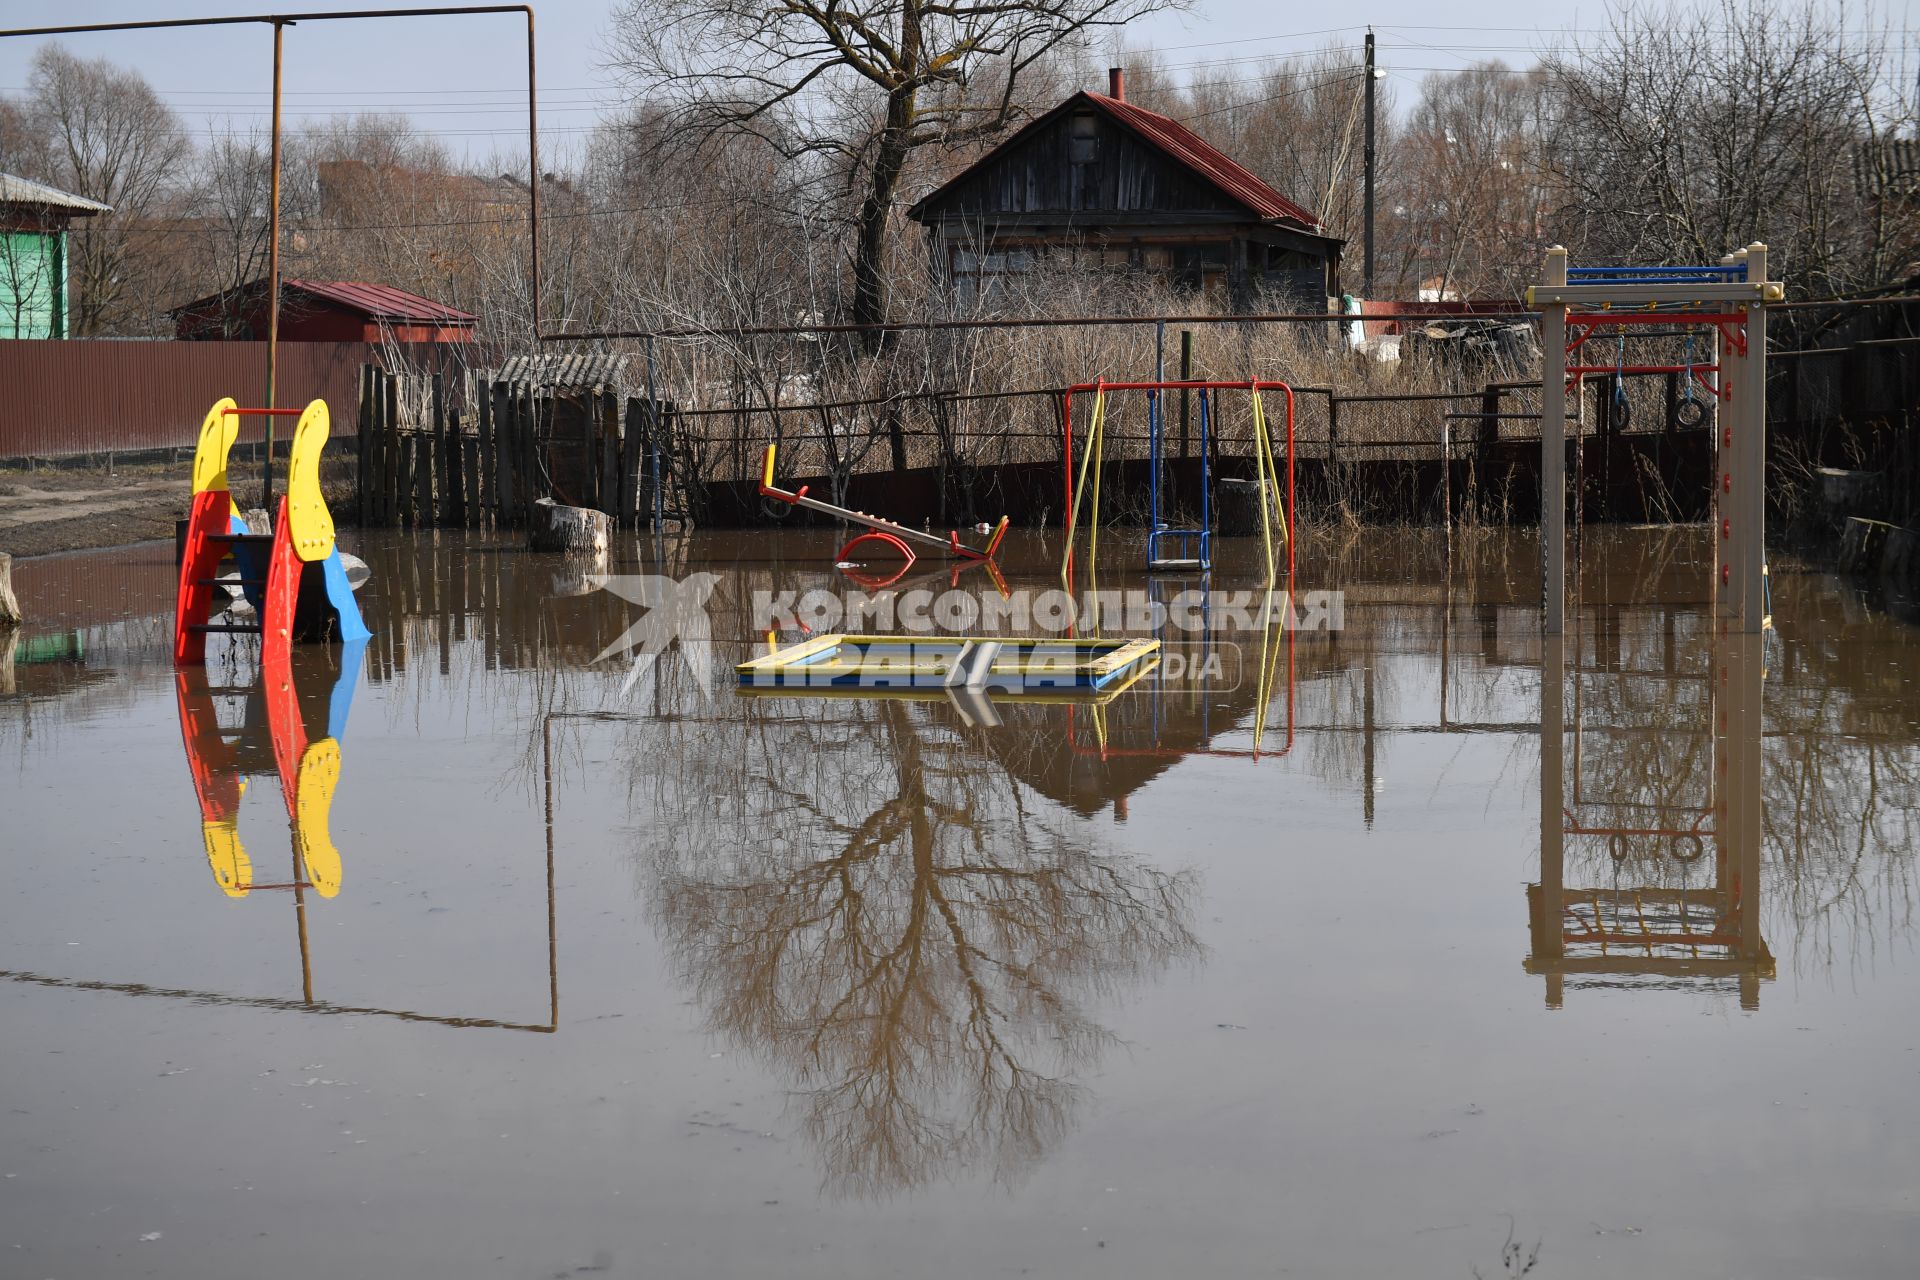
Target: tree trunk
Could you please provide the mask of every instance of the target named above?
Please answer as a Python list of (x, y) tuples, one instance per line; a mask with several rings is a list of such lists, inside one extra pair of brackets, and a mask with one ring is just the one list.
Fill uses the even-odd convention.
[(533, 503), (529, 527), (529, 546), (535, 551), (581, 553), (605, 555), (610, 548), (611, 518), (604, 513), (584, 508), (559, 505), (546, 497)]
[[(854, 265), (855, 286), (852, 319), (859, 325), (882, 325), (888, 317), (887, 242), (893, 204), (909, 151), (908, 139), (916, 90), (905, 89), (896, 91), (889, 100), (886, 125), (881, 134), (868, 191), (859, 213)], [(891, 343), (891, 335), (880, 329), (861, 330), (860, 341), (869, 353), (879, 352)]]
[(5, 553), (0, 553), (0, 628), (23, 621), (19, 605), (11, 586), (11, 556)]

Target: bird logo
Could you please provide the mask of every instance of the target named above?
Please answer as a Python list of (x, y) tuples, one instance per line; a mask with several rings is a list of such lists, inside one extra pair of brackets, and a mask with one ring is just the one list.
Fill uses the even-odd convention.
[(711, 697), (712, 643), (706, 604), (720, 580), (720, 575), (702, 572), (679, 579), (661, 575), (590, 575), (587, 580), (595, 586), (649, 610), (593, 659), (597, 662), (632, 651), (634, 662), (620, 691), (624, 698), (672, 642), (678, 639), (681, 653), (703, 697)]

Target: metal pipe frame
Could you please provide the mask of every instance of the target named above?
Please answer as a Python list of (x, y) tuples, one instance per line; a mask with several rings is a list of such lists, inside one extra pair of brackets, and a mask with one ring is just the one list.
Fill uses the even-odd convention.
[[(1072, 402), (1076, 395), (1093, 394), (1104, 399), (1105, 393), (1117, 390), (1171, 391), (1246, 390), (1257, 404), (1259, 391), (1279, 390), (1286, 396), (1286, 427), (1287, 467), (1283, 516), (1287, 548), (1287, 574), (1290, 582), (1295, 568), (1295, 464), (1296, 388), (1284, 381), (1250, 379), (1246, 380), (1208, 380), (1100, 381), (1072, 385), (1061, 390), (1064, 487), (1063, 527), (1067, 536), (1067, 551), (1063, 566), (1063, 576), (1072, 562), (1075, 506), (1073, 455)], [(1256, 460), (1264, 448), (1268, 467), (1272, 471), (1271, 442), (1263, 421), (1256, 421)], [(1097, 477), (1094, 499), (1097, 514), (1098, 486)], [(1279, 476), (1270, 477), (1277, 490)]]
[[(1616, 372), (1601, 366), (1572, 365), (1567, 358), (1601, 327), (1639, 324), (1698, 325), (1709, 329), (1712, 347), (1708, 363), (1688, 370), (1715, 369), (1720, 375), (1712, 389), (1721, 402), (1717, 416), (1713, 524), (1716, 549), (1715, 610), (1722, 623), (1754, 635), (1766, 626), (1764, 520), (1766, 310), (1784, 298), (1783, 284), (1767, 279), (1767, 246), (1757, 242), (1709, 267), (1569, 268), (1566, 248), (1554, 245), (1546, 252), (1541, 283), (1526, 289), (1526, 300), (1540, 310), (1542, 330), (1541, 526), (1544, 635), (1557, 636), (1564, 631), (1566, 600), (1566, 400), (1569, 380), (1590, 372)], [(1682, 367), (1643, 366), (1649, 370), (1682, 372)], [(1698, 312), (1655, 309), (1662, 307), (1696, 307)]]

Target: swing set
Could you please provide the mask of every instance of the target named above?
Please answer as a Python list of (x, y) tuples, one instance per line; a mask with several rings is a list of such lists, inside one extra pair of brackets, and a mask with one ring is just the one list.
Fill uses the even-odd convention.
[[(1071, 578), (1076, 536), (1084, 500), (1088, 505), (1088, 564), (1096, 562), (1100, 522), (1101, 483), (1109, 393), (1119, 391), (1149, 392), (1150, 524), (1147, 547), (1148, 571), (1211, 570), (1211, 451), (1218, 434), (1215, 412), (1220, 391), (1248, 392), (1252, 423), (1255, 481), (1260, 493), (1261, 529), (1267, 587), (1273, 587), (1280, 571), (1274, 544), (1276, 532), (1285, 544), (1285, 573), (1292, 578), (1295, 558), (1295, 401), (1292, 386), (1281, 381), (1151, 381), (1109, 382), (1102, 380), (1068, 387), (1062, 395), (1066, 548), (1060, 569), (1063, 581)], [(1199, 395), (1201, 452), (1200, 525), (1194, 528), (1173, 528), (1162, 519), (1163, 419), (1158, 407), (1162, 392), (1195, 391)], [(1286, 466), (1284, 492), (1261, 392), (1281, 391), (1285, 398)], [(1092, 395), (1092, 407), (1076, 476), (1073, 431), (1074, 397)], [(1164, 542), (1176, 544), (1178, 555), (1162, 555)]]

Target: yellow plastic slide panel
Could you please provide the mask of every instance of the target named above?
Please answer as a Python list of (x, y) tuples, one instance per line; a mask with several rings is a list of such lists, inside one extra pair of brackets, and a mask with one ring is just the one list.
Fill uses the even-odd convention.
[(324, 400), (315, 399), (304, 410), (297, 421), (288, 468), (287, 493), (290, 533), (296, 555), (303, 562), (311, 563), (323, 560), (335, 549), (335, 526), (322, 494), (320, 482), (320, 457), (330, 432), (330, 413)]
[(237, 819), (229, 819), (203, 822), (203, 837), (210, 867), (222, 891), (230, 898), (243, 898), (248, 896), (253, 880), (251, 862), (242, 845), (237, 832)]
[(338, 742), (330, 737), (310, 744), (298, 767), (296, 786), (297, 841), (307, 880), (323, 898), (333, 898), (340, 892), (343, 873), (342, 861), (331, 839), (328, 823), (331, 804), (340, 773), (341, 755)]
[(224, 491), (229, 489), (227, 470), (228, 454), (240, 430), (241, 418), (225, 412), (238, 406), (230, 396), (216, 402), (208, 412), (199, 433), (192, 475), (193, 494), (209, 490)]

